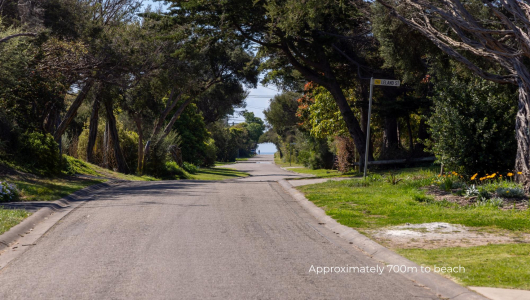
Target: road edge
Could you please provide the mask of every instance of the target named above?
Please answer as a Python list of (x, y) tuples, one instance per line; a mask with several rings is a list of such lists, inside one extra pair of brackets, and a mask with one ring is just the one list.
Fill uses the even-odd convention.
[[(91, 194), (92, 192), (114, 186), (123, 182), (128, 182), (125, 180), (109, 180), (109, 181), (89, 186), (79, 190), (58, 200), (46, 203), (52, 204), (48, 207), (42, 208), (18, 224), (12, 227), (6, 232), (0, 235), (0, 252), (2, 252), (17, 242), (18, 240), (26, 235), (40, 223), (54, 213), (54, 212), (69, 208), (72, 210), (86, 201), (80, 199)], [(3, 203), (3, 205), (7, 205), (10, 203)]]
[[(352, 228), (340, 224), (335, 220), (329, 216), (320, 208), (310, 201), (299, 191), (286, 180), (281, 178), (278, 182), (283, 189), (324, 226), (335, 233), (339, 236), (371, 257), (386, 264), (399, 265), (404, 265), (408, 267), (415, 267), (419, 270), (420, 266), (402, 256), (370, 239)], [(438, 296), (445, 299), (462, 300), (487, 300), (489, 299), (452, 281), (442, 276), (435, 273), (424, 273), (415, 272), (411, 273), (398, 273), (411, 280), (436, 292)]]

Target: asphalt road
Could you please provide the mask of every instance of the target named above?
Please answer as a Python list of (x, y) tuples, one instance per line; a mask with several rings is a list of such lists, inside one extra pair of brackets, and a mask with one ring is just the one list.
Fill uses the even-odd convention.
[(319, 224), (274, 181), (278, 179), (296, 176), (271, 164), (272, 156), (263, 155), (233, 167), (252, 173), (251, 177), (218, 182), (176, 181), (152, 182), (132, 182), (107, 190), (96, 199), (77, 208), (59, 222), (32, 247), (0, 271), (0, 299), (281, 299), (437, 299), (432, 291), (418, 286), (402, 276), (385, 272), (381, 275), (352, 273), (315, 274), (310, 267), (337, 266), (377, 267), (377, 263)]

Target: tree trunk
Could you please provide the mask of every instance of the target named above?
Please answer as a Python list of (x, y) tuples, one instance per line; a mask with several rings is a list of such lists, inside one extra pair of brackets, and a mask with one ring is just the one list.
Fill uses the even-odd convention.
[(87, 81), (68, 110), (63, 120), (58, 127), (54, 134), (54, 137), (57, 142), (59, 142), (66, 129), (76, 114), (78, 109), (88, 94), (88, 93), (94, 84), (94, 79), (90, 78)]
[(169, 123), (168, 123), (164, 129), (164, 132), (160, 139), (160, 140), (164, 138), (168, 135), (177, 119), (178, 119), (188, 105), (192, 102), (193, 98), (191, 97), (189, 97), (183, 104), (179, 106), (179, 107), (172, 117), (172, 118)]
[(112, 140), (113, 148), (118, 168), (118, 172), (123, 173), (128, 173), (129, 171), (119, 144), (119, 137), (112, 105), (111, 101), (105, 101), (106, 112), (109, 128), (109, 135)]
[[(296, 70), (300, 72), (307, 80), (312, 81), (326, 88), (332, 95), (340, 111), (349, 133), (353, 139), (356, 147), (361, 157), (364, 157), (366, 137), (362, 130), (358, 121), (348, 103), (331, 67), (322, 45), (316, 45), (315, 49), (320, 55), (320, 61), (312, 64), (315, 64), (322, 69), (316, 71), (301, 64), (293, 54), (290, 49), (287, 41), (283, 41), (281, 48), (287, 58)], [(368, 159), (373, 161), (373, 157), (369, 152)], [(325, 78), (320, 77), (324, 74)]]
[(517, 176), (517, 180), (524, 185), (526, 191), (530, 192), (530, 148), (529, 150), (530, 142), (530, 125), (529, 127), (530, 119), (530, 87), (526, 86), (526, 84), (519, 79), (518, 111), (516, 117), (516, 130), (517, 150), (515, 166), (516, 171), (523, 173)]
[(410, 119), (410, 115), (407, 114), (406, 119), (407, 127), (409, 138), (409, 149), (410, 153), (412, 153), (414, 149), (413, 138), (413, 133), (411, 124)]
[(105, 125), (105, 129), (103, 139), (103, 167), (108, 169), (109, 167), (109, 161), (108, 157), (109, 149), (109, 121), (107, 120)]
[[(358, 121), (350, 107), (339, 85), (336, 81), (332, 81), (327, 87), (330, 92), (334, 98), (338, 106), (342, 116), (347, 126), (349, 133), (351, 136), (359, 153), (360, 157), (365, 157), (366, 138), (365, 134), (362, 130)], [(373, 161), (373, 157), (369, 150), (368, 157), (368, 161)]]
[(146, 165), (149, 158), (150, 152), (151, 139), (150, 141), (149, 139), (146, 143), (143, 153), (142, 163), (142, 167), (143, 169)]
[(99, 117), (100, 99), (99, 94), (94, 101), (90, 118), (89, 132), (88, 137), (87, 152), (87, 161), (91, 163), (95, 163), (94, 156), (94, 148), (96, 141), (98, 130)]
[(385, 159), (391, 158), (393, 151), (398, 148), (399, 143), (398, 130), (398, 124), (396, 116), (386, 116), (384, 119), (383, 146), (382, 144), (383, 149), (381, 150)]
[(143, 173), (143, 151), (144, 147), (143, 142), (142, 119), (140, 115), (134, 115), (133, 117), (136, 125), (139, 138), (138, 145), (138, 150), (137, 157), (138, 155), (137, 164), (137, 170), (140, 175), (144, 174)]

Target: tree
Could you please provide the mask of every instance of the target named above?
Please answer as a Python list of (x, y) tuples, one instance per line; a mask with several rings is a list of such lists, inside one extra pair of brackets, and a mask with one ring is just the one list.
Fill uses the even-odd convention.
[(530, 135), (528, 135), (530, 119), (530, 70), (526, 62), (530, 54), (530, 41), (527, 35), (527, 29), (530, 25), (529, 4), (523, 1), (503, 0), (486, 2), (474, 1), (463, 3), (458, 0), (452, 0), (441, 2), (432, 2), (420, 0), (404, 0), (399, 2), (401, 6), (395, 7), (383, 0), (377, 1), (389, 9), (391, 14), (429, 39), (445, 53), (462, 64), (478, 76), (490, 81), (517, 85), (519, 90), (518, 101), (518, 109), (516, 117), (516, 131), (517, 151), (515, 165), (515, 169), (523, 174), (519, 179), (530, 191)]
[(345, 57), (335, 50), (340, 48), (337, 42), (341, 37), (347, 36), (351, 39), (364, 36), (368, 33), (369, 23), (363, 11), (368, 4), (361, 1), (354, 2), (355, 6), (342, 6), (331, 0), (302, 2), (294, 0), (274, 1), (259, 1), (249, 5), (248, 1), (241, 0), (233, 1), (182, 1), (174, 0), (172, 7), (181, 14), (189, 16), (189, 22), (208, 29), (212, 32), (225, 34), (229, 32), (234, 36), (252, 43), (260, 45), (260, 54), (270, 60), (269, 66), (281, 67), (285, 70), (295, 70), (308, 81), (312, 81), (328, 89), (334, 98), (361, 156), (364, 156), (365, 136), (359, 122), (347, 102), (342, 89), (342, 84), (347, 83), (351, 76), (339, 76), (350, 72), (344, 72)]
[(244, 111), (242, 114), (245, 119), (245, 121), (242, 125), (247, 129), (249, 136), (250, 140), (255, 144), (257, 144), (259, 140), (259, 138), (263, 133), (265, 129), (264, 121), (260, 118), (255, 116), (253, 112)]

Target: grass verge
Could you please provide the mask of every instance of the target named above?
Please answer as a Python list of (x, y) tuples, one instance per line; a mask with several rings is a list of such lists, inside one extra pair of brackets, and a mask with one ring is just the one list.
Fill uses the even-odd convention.
[[(358, 174), (355, 172), (345, 173), (343, 174), (336, 170), (324, 169), (312, 169), (304, 167), (304, 165), (294, 163), (290, 164), (289, 162), (283, 162), (276, 154), (274, 157), (274, 163), (279, 166), (287, 169), (296, 173), (307, 175), (313, 175), (312, 178), (318, 178), (341, 177), (350, 177)], [(295, 168), (289, 168), (293, 166)]]
[(12, 227), (16, 225), (26, 218), (32, 214), (24, 210), (12, 210), (0, 209), (0, 235), (4, 233), (10, 229)]
[(530, 290), (530, 268), (526, 267), (530, 264), (530, 244), (506, 244), (504, 245), (496, 245), (480, 246), (465, 248), (456, 247), (452, 248), (444, 248), (428, 250), (418, 249), (405, 249), (397, 250), (398, 253), (420, 264), (433, 267), (450, 266), (450, 267), (461, 266), (465, 268), (465, 272), (457, 273), (451, 273), (451, 278), (463, 285), (468, 286), (486, 286), (502, 288), (510, 288)]
[(193, 179), (198, 180), (221, 180), (238, 178), (250, 176), (248, 173), (238, 171), (234, 169), (226, 168), (221, 168), (203, 168), (199, 169), (197, 173), (193, 175)]
[[(389, 176), (385, 178), (379, 175), (375, 175), (366, 180), (358, 179), (328, 182), (299, 187), (306, 197), (343, 225), (349, 226), (363, 232), (384, 227), (409, 223), (413, 224), (435, 222), (444, 222), (481, 228), (486, 231), (493, 231), (501, 229), (524, 233), (530, 232), (530, 210), (503, 210), (493, 207), (462, 206), (446, 201), (435, 201), (420, 188), (430, 184), (435, 173), (429, 169), (425, 170), (417, 169), (402, 169), (397, 175), (399, 183), (393, 184)], [(467, 247), (440, 248), (431, 250), (417, 249), (395, 249), (402, 255), (420, 264), (444, 266), (454, 266), (461, 265), (466, 268), (466, 274), (453, 274), (453, 278), (465, 285), (530, 289), (530, 269), (524, 267), (530, 262), (530, 244), (510, 244), (508, 245), (494, 245)]]

